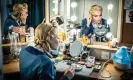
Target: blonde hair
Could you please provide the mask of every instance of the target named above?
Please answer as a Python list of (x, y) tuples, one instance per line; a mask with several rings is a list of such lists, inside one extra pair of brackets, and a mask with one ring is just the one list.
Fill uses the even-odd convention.
[(15, 4), (13, 7), (13, 14), (15, 17), (19, 17), (17, 16), (21, 13), (22, 9), (28, 9), (28, 5), (25, 3), (21, 4)]
[(94, 13), (94, 11), (101, 11), (101, 14), (103, 9), (101, 6), (97, 5), (92, 5), (90, 11), (89, 9), (89, 14), (93, 15)]
[(56, 31), (57, 27), (57, 26), (52, 25), (54, 24), (48, 23), (42, 23), (38, 25), (35, 31), (35, 43), (36, 45), (40, 45), (43, 49), (44, 51), (49, 52), (50, 52), (51, 48), (49, 42), (48, 41), (52, 38)]

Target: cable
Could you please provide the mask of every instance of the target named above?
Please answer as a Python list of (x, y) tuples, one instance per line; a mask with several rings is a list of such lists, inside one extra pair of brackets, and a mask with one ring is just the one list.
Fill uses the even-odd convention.
[(110, 78), (111, 76), (111, 72), (109, 70), (105, 69), (105, 72), (106, 70), (109, 74), (109, 76), (105, 76), (101, 75), (101, 72), (100, 75), (103, 79), (104, 78)]
[[(99, 73), (102, 78), (110, 78), (111, 76), (111, 72), (109, 70), (105, 69), (105, 72), (106, 70), (109, 74), (109, 76), (105, 76), (101, 75), (102, 71), (103, 71), (104, 67), (113, 57), (113, 56), (105, 62), (104, 63), (102, 66), (102, 67)], [(90, 47), (90, 52), (92, 50)], [(88, 53), (88, 55), (89, 55), (89, 54)]]
[(101, 75), (102, 71), (103, 71), (104, 67), (113, 57), (113, 56), (103, 64), (101, 69), (99, 73), (102, 78), (110, 78), (111, 76), (111, 72), (106, 69), (104, 70), (107, 71), (109, 74), (109, 76), (105, 76)]

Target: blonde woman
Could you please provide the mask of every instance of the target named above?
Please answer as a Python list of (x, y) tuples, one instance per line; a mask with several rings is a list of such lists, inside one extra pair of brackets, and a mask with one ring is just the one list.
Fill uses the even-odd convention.
[[(21, 4), (15, 4), (13, 7), (13, 14), (11, 15), (12, 14), (8, 15), (8, 16), (5, 21), (3, 31), (3, 37), (4, 37), (2, 42), (5, 44), (9, 43), (10, 41), (9, 40), (8, 33), (17, 32), (23, 34), (25, 30), (24, 31), (24, 27), (20, 29), (20, 26), (28, 26), (26, 25), (26, 21), (28, 14), (28, 5), (25, 3)], [(9, 63), (10, 59), (9, 61), (9, 57), (10, 55), (8, 54), (11, 54), (10, 50), (10, 46), (6, 47), (1, 48), (3, 49), (4, 57), (4, 58), (8, 60), (4, 60), (4, 63)]]
[[(106, 26), (107, 32), (110, 32), (110, 28), (108, 24), (107, 25), (107, 20), (106, 20), (103, 18), (102, 17), (103, 8), (101, 6), (97, 5), (92, 5), (89, 11), (89, 15), (87, 19), (82, 20), (82, 26), (85, 26), (86, 28), (83, 32), (82, 30), (82, 35), (85, 34), (87, 36), (91, 37), (94, 33), (94, 29), (97, 28), (102, 28), (103, 25)], [(96, 39), (97, 42), (99, 40), (97, 36)], [(101, 40), (101, 42), (104, 42), (104, 40)], [(103, 36), (105, 35), (101, 35), (99, 36)]]
[[(54, 79), (55, 75), (55, 72), (54, 65), (50, 58), (53, 56), (50, 55), (50, 51), (52, 50), (56, 50), (58, 45), (58, 44), (57, 27), (49, 23), (42, 23), (38, 25), (35, 31), (35, 46), (28, 46), (25, 48), (21, 50), (20, 55), (20, 72), (22, 76), (23, 80), (54, 80), (55, 78)], [(64, 75), (61, 79), (62, 80), (68, 80), (73, 79), (71, 78), (75, 75), (73, 74), (74, 70), (75, 69), (71, 68), (67, 70)]]
[[(12, 32), (12, 27), (15, 27), (13, 26), (17, 27), (22, 26), (26, 26), (26, 21), (28, 14), (28, 5), (25, 3), (21, 4), (15, 4), (13, 7), (13, 11), (12, 15), (8, 15), (8, 16), (5, 22), (4, 27), (4, 36), (7, 37), (8, 33), (11, 32)], [(18, 32), (17, 30), (16, 32)]]

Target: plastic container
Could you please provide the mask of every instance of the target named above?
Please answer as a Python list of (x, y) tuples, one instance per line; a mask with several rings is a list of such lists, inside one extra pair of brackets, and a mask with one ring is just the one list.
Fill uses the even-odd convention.
[(130, 68), (131, 68), (131, 63), (130, 56), (128, 52), (127, 47), (124, 46), (122, 47), (115, 53), (113, 57), (114, 67), (115, 67), (121, 70), (126, 70)]

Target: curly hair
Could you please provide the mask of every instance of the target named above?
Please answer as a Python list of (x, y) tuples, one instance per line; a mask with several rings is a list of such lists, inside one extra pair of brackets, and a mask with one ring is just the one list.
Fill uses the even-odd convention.
[(43, 49), (45, 51), (50, 52), (51, 48), (49, 43), (48, 42), (53, 36), (55, 33), (56, 35), (57, 27), (50, 23), (42, 23), (38, 25), (35, 31), (35, 43), (36, 45), (40, 45)]
[(28, 5), (25, 3), (21, 4), (15, 4), (13, 7), (13, 15), (16, 17), (21, 13), (22, 9), (28, 9)]
[(93, 15), (94, 13), (94, 11), (101, 11), (102, 13), (103, 9), (101, 6), (97, 5), (92, 5), (90, 11), (89, 9), (89, 14)]

